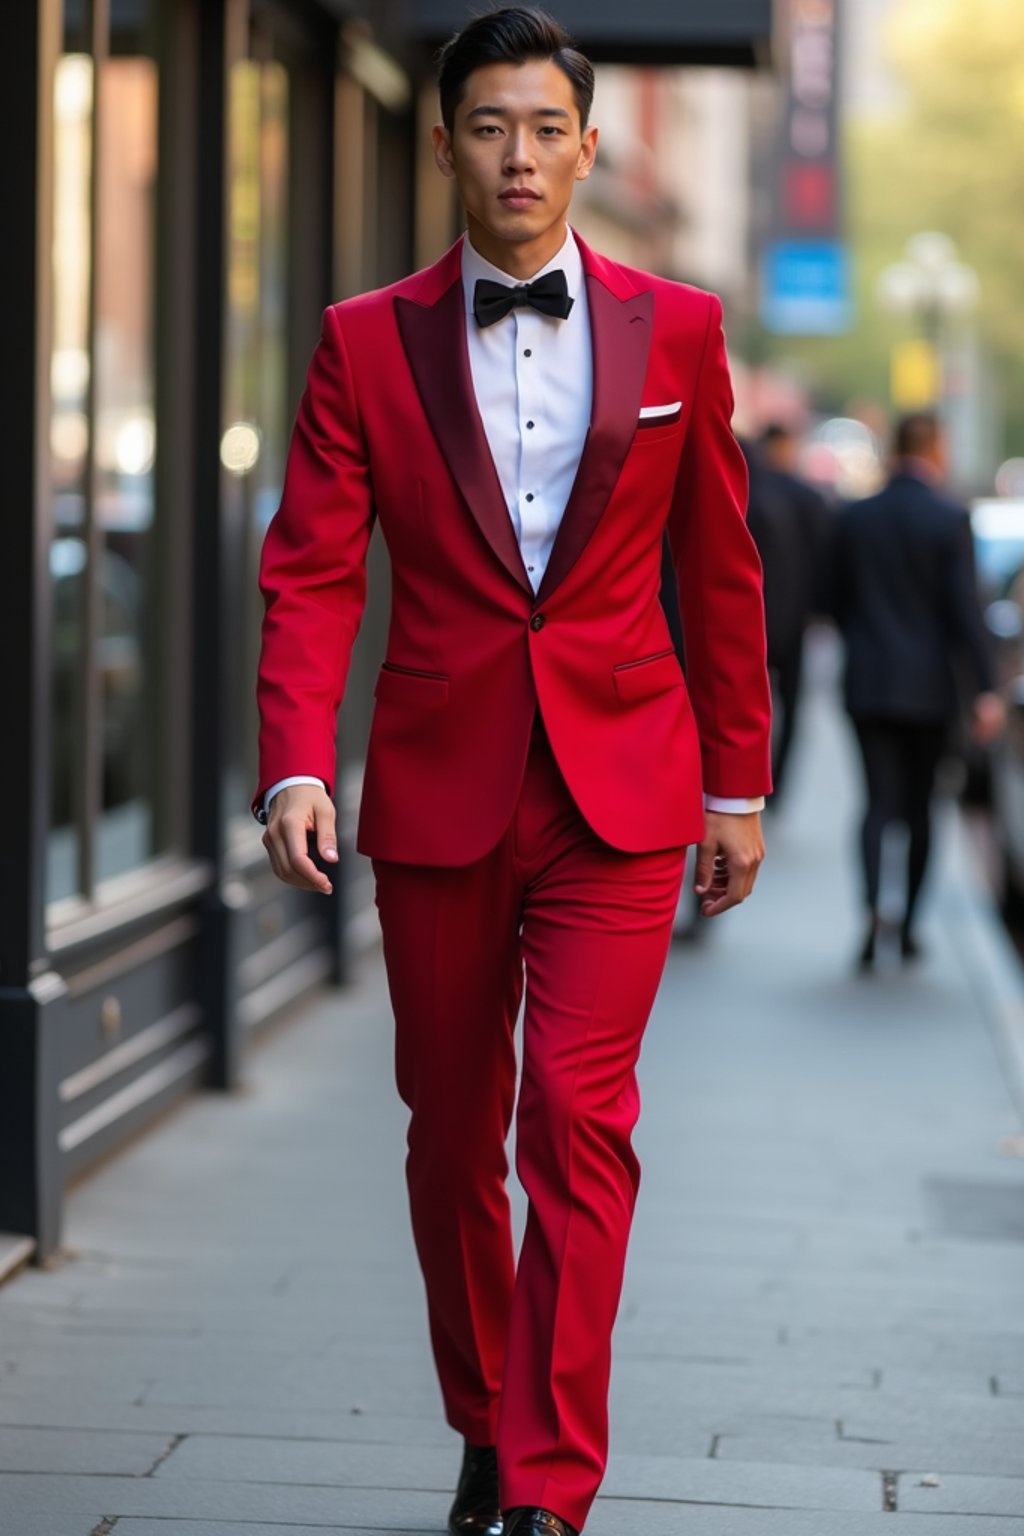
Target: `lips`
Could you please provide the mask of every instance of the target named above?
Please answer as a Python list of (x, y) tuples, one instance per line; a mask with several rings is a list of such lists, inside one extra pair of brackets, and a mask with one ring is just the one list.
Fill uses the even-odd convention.
[(499, 200), (507, 206), (515, 208), (526, 208), (540, 200), (538, 195), (530, 189), (516, 186), (499, 195)]

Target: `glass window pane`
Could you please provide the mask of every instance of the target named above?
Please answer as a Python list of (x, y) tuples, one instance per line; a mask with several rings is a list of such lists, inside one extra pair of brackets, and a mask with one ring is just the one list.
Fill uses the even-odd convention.
[(239, 544), (238, 581), (235, 610), (244, 615), (233, 672), (240, 684), (231, 691), (230, 753), (225, 795), (228, 816), (243, 815), (256, 778), (256, 722), (254, 686), (261, 612), (257, 584), (259, 554), (265, 531), (280, 501), (290, 422), (287, 394), (289, 75), (279, 61), (239, 61), (231, 71), (227, 371), (222, 458), (227, 525), (237, 531)]
[(76, 20), (69, 7), (63, 52), (58, 61), (54, 85), (54, 303), (51, 384), (50, 460), (54, 531), (49, 563), (53, 585), (51, 834), (47, 859), (47, 898), (52, 901), (77, 893), (81, 887), (81, 744), (84, 736), (86, 587), (88, 568), (85, 514), (89, 468), (90, 294), (91, 204), (94, 67), (86, 48), (81, 10)]
[(94, 350), (94, 514), (99, 530), (97, 667), (101, 715), (102, 809), (96, 844), (96, 878), (100, 880), (133, 867), (155, 853), (154, 774), (152, 713), (160, 703), (154, 696), (157, 674), (155, 620), (161, 606), (155, 601), (154, 474), (156, 447), (154, 356), (155, 245), (158, 79), (156, 61), (146, 53), (148, 5), (115, 7), (110, 52), (99, 71), (99, 141), (97, 163), (97, 257)]

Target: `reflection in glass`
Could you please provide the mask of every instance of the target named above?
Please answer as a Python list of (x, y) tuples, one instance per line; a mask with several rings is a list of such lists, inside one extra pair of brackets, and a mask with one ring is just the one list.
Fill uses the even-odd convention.
[[(87, 553), (85, 519), (90, 443), (89, 406), (89, 365), (93, 62), (84, 52), (67, 51), (58, 60), (54, 85), (54, 189), (52, 405), (50, 435), (54, 536), (49, 560), (53, 584), (51, 837), (47, 865), (47, 897), (52, 900), (75, 894), (81, 887), (81, 838), (76, 816), (76, 745), (83, 739)], [(69, 32), (65, 46), (71, 51), (81, 42)]]
[(279, 62), (243, 60), (233, 66), (230, 83), (230, 143), (227, 372), (221, 452), (224, 506), (241, 551), (237, 578), (242, 584), (235, 610), (246, 616), (235, 660), (226, 802), (229, 815), (244, 814), (255, 777), (256, 720), (253, 693), (261, 614), (257, 583), (259, 554), (264, 533), (280, 501), (288, 439), (287, 346), (289, 75)]
[(154, 604), (154, 467), (156, 451), (154, 356), (155, 211), (157, 164), (157, 69), (153, 59), (141, 55), (141, 38), (119, 34), (116, 51), (102, 63), (99, 83), (98, 224), (94, 351), (94, 515), (100, 532), (99, 613), (97, 656), (102, 698), (102, 815), (97, 837), (96, 876), (99, 880), (133, 867), (154, 853), (154, 765), (149, 752), (154, 733), (147, 729), (148, 691), (156, 677), (153, 634), (146, 617)]

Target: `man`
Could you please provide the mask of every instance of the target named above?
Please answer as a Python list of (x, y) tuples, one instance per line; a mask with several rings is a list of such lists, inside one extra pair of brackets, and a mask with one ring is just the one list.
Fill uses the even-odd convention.
[(762, 562), (766, 616), (768, 663), (773, 702), (772, 775), (773, 805), (777, 805), (787, 774), (800, 700), (805, 629), (820, 600), (829, 514), (822, 496), (797, 474), (799, 450), (798, 436), (784, 424), (774, 423), (765, 428), (750, 456), (751, 483), (748, 523)]
[[(634, 1068), (666, 955), (687, 843), (701, 842), (695, 879), (706, 914), (719, 914), (749, 895), (763, 851), (757, 809), (767, 788), (768, 715), (758, 561), (743, 520), (744, 467), (729, 428), (731, 401), (717, 299), (610, 263), (576, 240), (566, 222), (573, 188), (593, 167), (597, 134), (588, 124), (594, 73), (557, 24), (537, 10), (511, 6), (471, 22), (443, 51), (439, 75), (443, 125), (433, 130), (437, 166), (459, 185), (469, 233), (434, 266), (390, 288), (329, 308), (298, 415), (281, 507), (267, 535), (261, 578), (267, 606), (260, 673), (261, 779), (255, 809), (270, 801), (266, 843), (275, 872), (293, 885), (330, 888), (305, 851), (311, 833), (324, 860), (337, 859), (333, 805), (335, 716), (365, 595), (365, 548), (376, 515), (392, 557), (391, 627), (366, 762), (358, 846), (373, 858), (396, 1035), (397, 1085), (411, 1112), (407, 1169), (412, 1216), (446, 1414), (466, 1445), (449, 1531), (527, 1536), (576, 1536), (605, 1469), (610, 1342), (639, 1170), (629, 1140), (639, 1110)], [(530, 1201), (526, 1235), (515, 1266), (505, 1185), (516, 1072), (513, 1035), (525, 979), (523, 1066), (517, 1116), (517, 1168)], [(658, 602), (661, 544), (668, 523), (687, 626), (688, 692)]]
[(959, 706), (954, 664), (960, 654), (973, 674), (972, 729), (978, 741), (992, 741), (1003, 725), (1003, 705), (993, 690), (990, 658), (975, 582), (969, 514), (940, 491), (947, 467), (945, 438), (935, 415), (916, 412), (899, 422), (894, 439), (894, 474), (882, 492), (850, 507), (838, 517), (833, 550), (833, 609), (846, 643), (845, 698), (862, 754), (867, 800), (860, 838), (868, 922), (858, 960), (863, 969), (873, 966), (881, 928), (878, 905), (883, 838), (888, 826), (902, 822), (908, 833), (905, 907), (898, 937), (902, 958), (913, 961), (920, 953), (913, 923), (930, 852), (930, 805), (937, 769)]

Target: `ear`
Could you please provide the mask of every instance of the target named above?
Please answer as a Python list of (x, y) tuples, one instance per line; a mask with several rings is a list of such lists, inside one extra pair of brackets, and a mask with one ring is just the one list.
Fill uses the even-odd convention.
[(598, 129), (590, 126), (583, 135), (576, 171), (576, 179), (581, 180), (586, 179), (589, 175), (595, 162), (598, 138)]
[(432, 143), (436, 165), (443, 175), (449, 178), (454, 178), (455, 171), (452, 153), (451, 135), (443, 125), (435, 125), (432, 130)]

